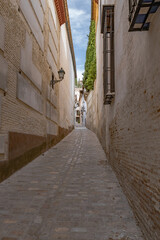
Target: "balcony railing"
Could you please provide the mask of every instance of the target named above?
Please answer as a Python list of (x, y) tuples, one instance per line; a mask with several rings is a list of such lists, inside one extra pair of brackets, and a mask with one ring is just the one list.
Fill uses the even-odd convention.
[(156, 12), (160, 5), (160, 0), (129, 0), (129, 18), (130, 26), (129, 31), (145, 31), (149, 30), (151, 19), (152, 15)]

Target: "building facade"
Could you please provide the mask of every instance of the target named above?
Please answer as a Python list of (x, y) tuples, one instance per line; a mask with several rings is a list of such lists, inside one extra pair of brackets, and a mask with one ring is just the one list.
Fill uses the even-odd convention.
[(101, 0), (99, 3), (99, 12), (96, 37), (97, 61), (97, 77), (94, 86), (94, 91), (90, 91), (87, 101), (88, 108), (87, 115), (87, 127), (94, 131), (98, 136), (107, 155), (109, 162), (115, 171), (131, 206), (140, 224), (146, 240), (158, 240), (160, 235), (160, 146), (159, 142), (160, 136), (160, 103), (159, 99), (160, 93), (160, 83), (159, 79), (160, 73), (160, 29), (159, 25), (160, 19), (160, 1), (154, 1), (150, 0), (146, 1), (106, 0)]
[(87, 106), (84, 87), (82, 85), (82, 88), (75, 88), (75, 126), (85, 127), (86, 125), (86, 118)]
[[(76, 67), (67, 4), (67, 0), (0, 0), (0, 180), (2, 180), (19, 168), (46, 150), (51, 146), (56, 143), (72, 130), (74, 125), (74, 85), (76, 74)], [(51, 80), (59, 79), (58, 72), (62, 67), (65, 72), (64, 80), (54, 85), (51, 84)]]
[(83, 89), (81, 88), (76, 87), (75, 90), (75, 126), (77, 126), (81, 125), (81, 116), (80, 101), (80, 91)]

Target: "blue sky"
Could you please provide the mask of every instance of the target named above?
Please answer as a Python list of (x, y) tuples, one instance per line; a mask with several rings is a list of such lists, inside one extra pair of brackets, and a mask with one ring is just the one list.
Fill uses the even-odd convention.
[(84, 72), (84, 68), (88, 39), (87, 35), (89, 34), (90, 19), (91, 9), (91, 0), (68, 0), (69, 13), (70, 17), (71, 27), (73, 40), (75, 53), (76, 58), (77, 70), (77, 74), (78, 78), (82, 79), (82, 73)]

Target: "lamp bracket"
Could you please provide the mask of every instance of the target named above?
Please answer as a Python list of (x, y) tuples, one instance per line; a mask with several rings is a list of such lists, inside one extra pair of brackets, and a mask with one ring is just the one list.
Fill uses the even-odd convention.
[(59, 78), (61, 79), (58, 80), (54, 78), (54, 74), (52, 72), (52, 80), (50, 82), (51, 87), (54, 88), (54, 85), (59, 82), (61, 82), (64, 78), (65, 72), (62, 67), (58, 72)]
[(58, 80), (55, 79), (51, 80), (51, 85), (55, 85), (57, 83), (62, 81), (64, 79)]

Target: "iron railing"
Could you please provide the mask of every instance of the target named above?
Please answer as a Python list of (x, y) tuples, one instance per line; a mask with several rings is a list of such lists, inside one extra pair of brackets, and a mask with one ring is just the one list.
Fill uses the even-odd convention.
[(114, 65), (114, 7), (112, 6), (108, 6), (110, 7), (104, 7), (104, 13), (103, 37), (104, 40), (103, 45), (103, 64), (104, 84), (104, 104), (110, 104), (112, 99), (114, 95), (115, 89), (115, 76), (114, 70), (115, 72)]

